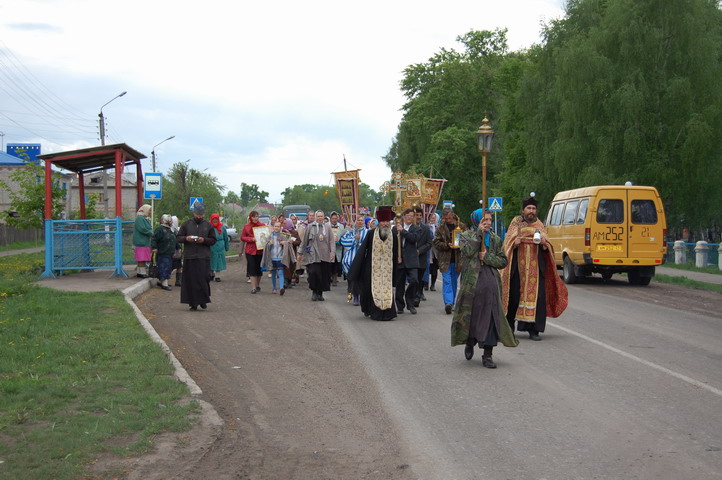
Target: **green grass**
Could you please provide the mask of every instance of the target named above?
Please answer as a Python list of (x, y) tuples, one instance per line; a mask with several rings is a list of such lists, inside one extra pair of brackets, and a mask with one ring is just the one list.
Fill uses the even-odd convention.
[(722, 272), (717, 265), (710, 266), (703, 268), (697, 268), (694, 264), (690, 263), (682, 264), (669, 263), (665, 263), (663, 266), (666, 268), (673, 268), (681, 270), (691, 271), (705, 273), (721, 275)]
[(653, 281), (664, 283), (679, 285), (687, 287), (700, 289), (718, 292), (722, 292), (722, 285), (696, 281), (684, 277), (670, 276), (662, 274), (657, 274), (653, 277)]
[(45, 245), (43, 240), (40, 240), (36, 242), (33, 241), (17, 242), (8, 245), (0, 246), (0, 252), (32, 248), (43, 247)]
[(184, 431), (192, 425), (192, 413), (199, 411), (197, 402), (182, 406), (179, 401), (187, 396), (187, 387), (174, 378), (169, 360), (158, 345), (152, 342), (119, 292), (95, 293), (60, 292), (29, 284), (37, 279), (43, 264), (42, 254), (26, 254), (0, 258), (0, 414), (0, 479), (77, 479), (88, 475), (87, 465), (101, 452), (109, 452), (123, 457), (142, 453), (151, 448), (153, 435), (166, 431)]

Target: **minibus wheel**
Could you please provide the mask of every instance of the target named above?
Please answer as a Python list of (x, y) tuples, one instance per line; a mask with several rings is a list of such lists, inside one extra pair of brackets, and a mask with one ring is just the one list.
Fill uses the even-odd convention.
[(601, 273), (603, 280), (609, 280), (613, 276), (613, 272), (606, 271)]
[(567, 255), (564, 257), (563, 274), (563, 280), (565, 284), (572, 284), (576, 283), (577, 279), (574, 265)]

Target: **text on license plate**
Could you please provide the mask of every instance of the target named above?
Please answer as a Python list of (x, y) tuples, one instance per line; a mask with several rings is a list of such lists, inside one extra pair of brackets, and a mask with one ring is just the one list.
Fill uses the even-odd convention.
[(612, 244), (600, 244), (602, 245), (597, 245), (597, 251), (622, 251), (622, 245), (616, 244), (618, 245)]

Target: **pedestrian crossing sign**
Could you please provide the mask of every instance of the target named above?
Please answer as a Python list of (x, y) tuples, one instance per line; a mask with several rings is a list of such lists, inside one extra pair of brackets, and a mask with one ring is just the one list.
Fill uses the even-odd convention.
[(190, 199), (189, 204), (191, 210), (193, 209), (193, 205), (197, 200), (199, 203), (203, 203), (203, 197), (192, 197), (191, 195)]
[(503, 201), (502, 197), (491, 197), (488, 201), (488, 210), (494, 212), (503, 210)]

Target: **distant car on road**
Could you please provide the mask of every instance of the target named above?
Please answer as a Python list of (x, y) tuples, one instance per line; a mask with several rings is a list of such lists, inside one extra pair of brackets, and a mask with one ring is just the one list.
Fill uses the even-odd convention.
[(258, 221), (266, 225), (270, 225), (271, 219), (271, 217), (267, 215), (260, 215)]

